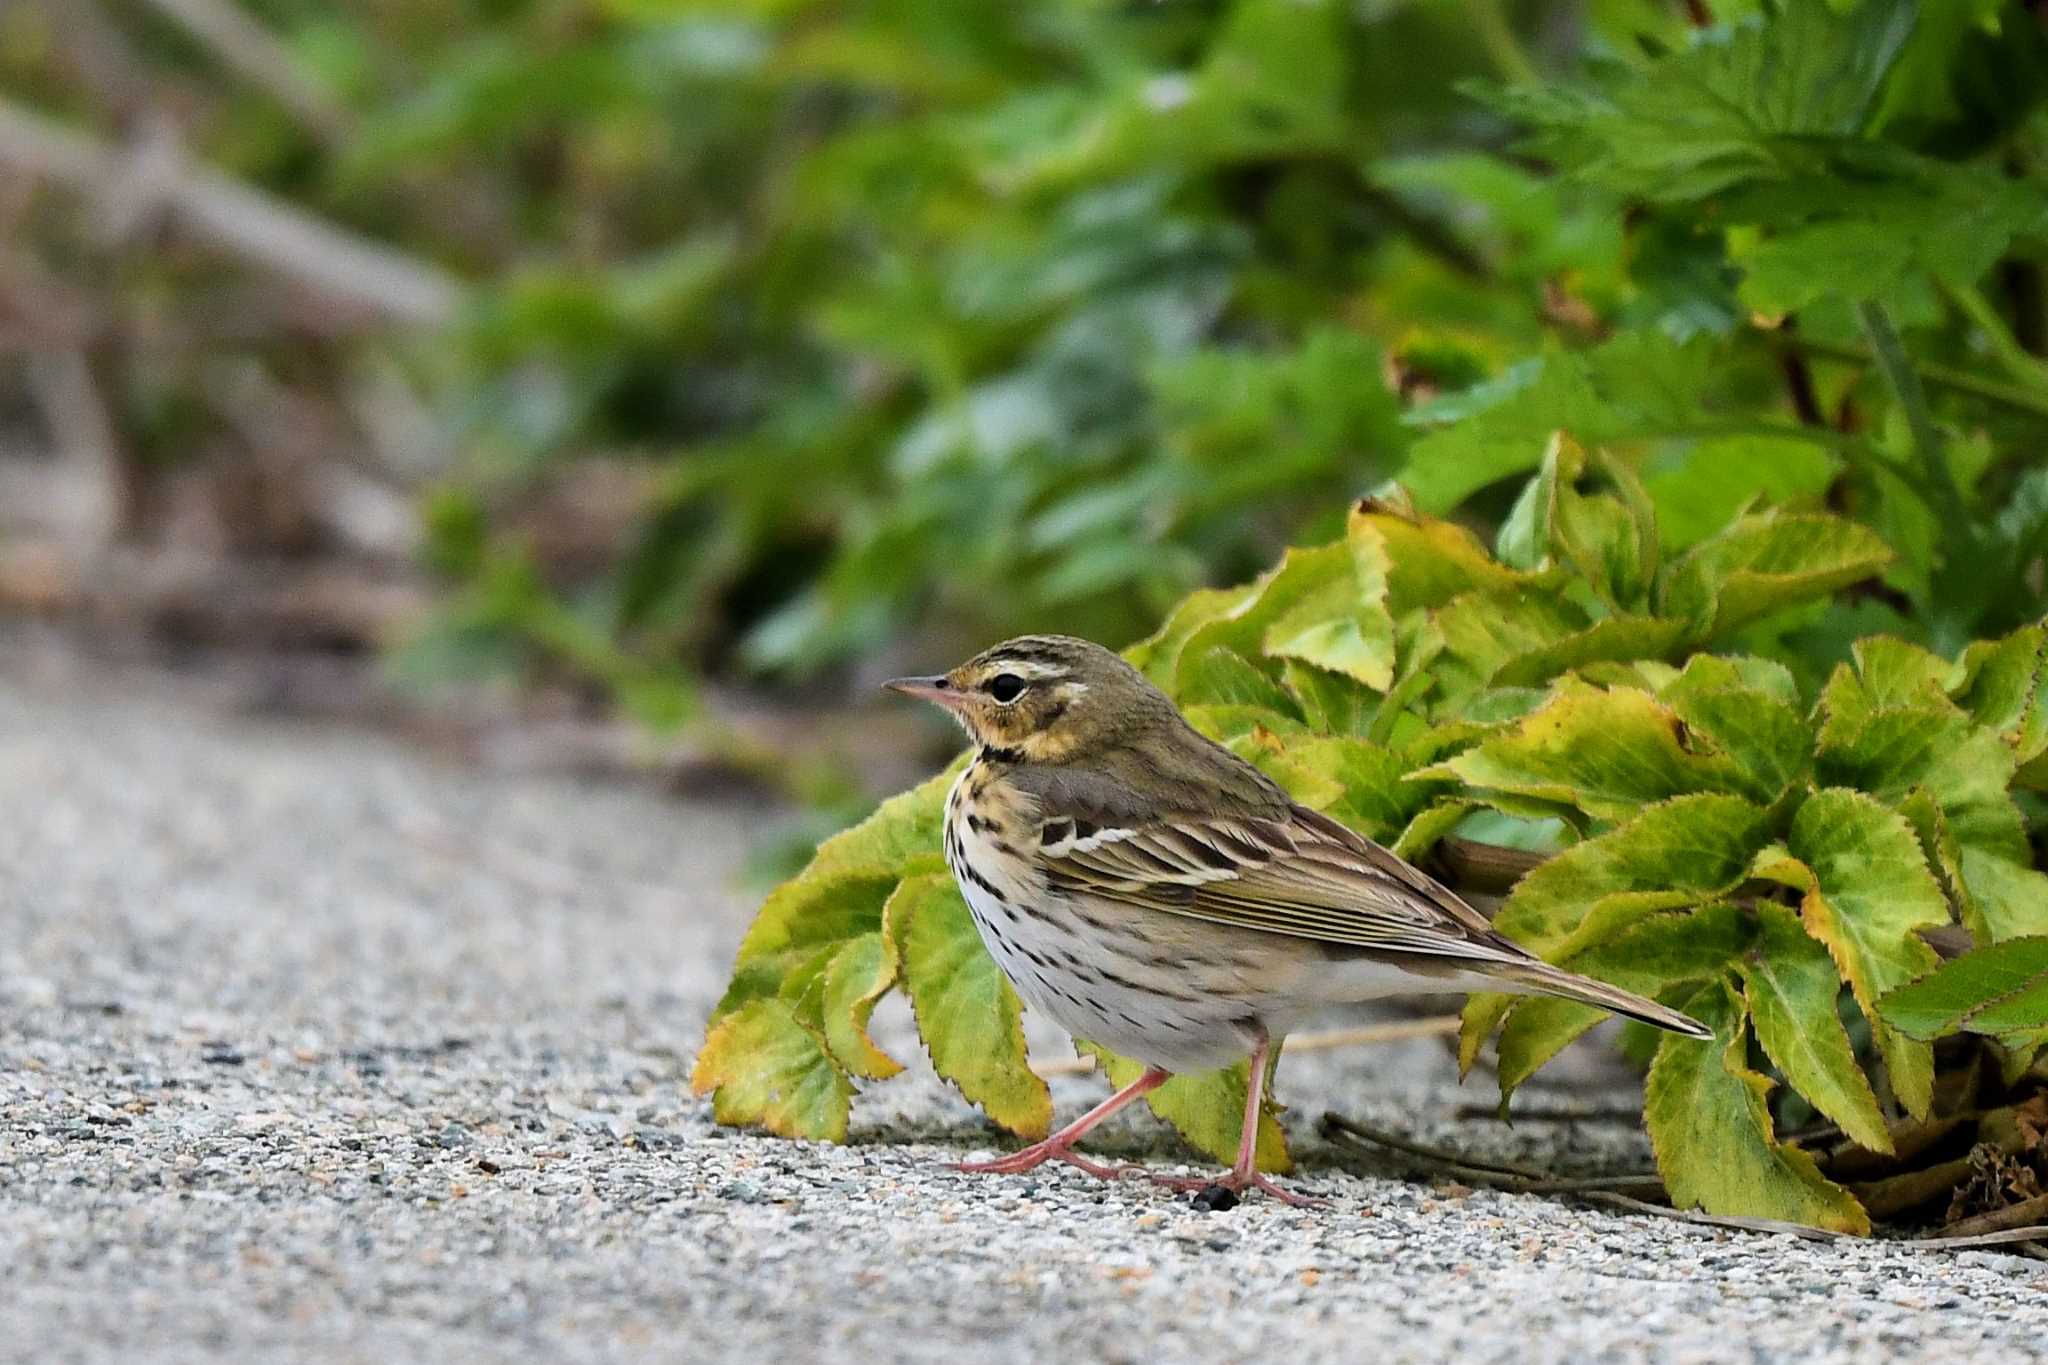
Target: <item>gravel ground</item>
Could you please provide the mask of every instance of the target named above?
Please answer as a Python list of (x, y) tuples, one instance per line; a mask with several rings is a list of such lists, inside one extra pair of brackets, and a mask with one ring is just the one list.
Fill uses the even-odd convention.
[[(1339, 1166), (1307, 1131), (1326, 1107), (1467, 1150), (1573, 1164), (1642, 1160), (1639, 1139), (1616, 1125), (1462, 1122), (1451, 1063), (1437, 1041), (1301, 1056), (1281, 1068), (1308, 1184), (1333, 1202), (1321, 1213), (1256, 1202), (1211, 1215), (1151, 1186), (1103, 1187), (1072, 1172), (1006, 1179), (963, 1177), (939, 1164), (993, 1143), (989, 1128), (927, 1074), (910, 1074), (860, 1098), (850, 1147), (800, 1145), (716, 1129), (684, 1077), (751, 902), (732, 886), (737, 858), (771, 812), (574, 782), (465, 773), (370, 736), (226, 717), (159, 683), (44, 675), (0, 668), (0, 1357), (27, 1361), (656, 1359), (1155, 1360), (2026, 1360), (2048, 1350), (2048, 1263), (1988, 1252), (1936, 1255), (1724, 1232), (1421, 1181), (1399, 1164)], [(1108, 1143), (1164, 1165), (1187, 1159), (1142, 1118), (1113, 1131)], [(1091, 1077), (1056, 1085), (1063, 1113), (1100, 1092)], [(902, 1057), (915, 1050), (899, 1012), (880, 1026)], [(1536, 1099), (1594, 1105), (1614, 1097), (1583, 1090)]]

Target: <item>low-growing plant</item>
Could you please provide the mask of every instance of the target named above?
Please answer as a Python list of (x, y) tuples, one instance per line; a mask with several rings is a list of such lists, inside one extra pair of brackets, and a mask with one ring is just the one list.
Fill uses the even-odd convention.
[[(2048, 780), (2048, 701), (2040, 694), (2048, 632), (2033, 624), (1945, 659), (1893, 637), (1867, 637), (1811, 696), (1781, 662), (1718, 651), (1754, 627), (1882, 574), (1895, 556), (1867, 527), (1821, 512), (1747, 511), (1676, 554), (1664, 550), (1649, 497), (1632, 468), (1558, 435), (1490, 552), (1469, 532), (1392, 496), (1357, 506), (1342, 540), (1290, 553), (1254, 585), (1195, 593), (1127, 657), (1179, 701), (1194, 726), (1259, 766), (1301, 801), (1417, 860), (1452, 831), (1481, 822), (1546, 856), (1512, 887), (1495, 924), (1548, 959), (1683, 1008), (1715, 1029), (1716, 1042), (1649, 1041), (1644, 1117), (1664, 1182), (1676, 1203), (1864, 1233), (1871, 1215), (1773, 1116), (1794, 1098), (1868, 1153), (1892, 1153), (1897, 1122), (1932, 1119), (1947, 1089), (1932, 1040), (1958, 1028), (1984, 1035), (2006, 1081), (2023, 1075), (2048, 1037), (2039, 936), (2048, 934), (2048, 888), (2015, 797)], [(1051, 1117), (1047, 1089), (1026, 1064), (1019, 1001), (983, 950), (939, 853), (940, 805), (950, 772), (886, 803), (770, 896), (746, 940), (694, 1074), (721, 1121), (843, 1140), (854, 1086), (900, 1069), (865, 1032), (877, 1000), (903, 989), (935, 1068), (1010, 1133), (1042, 1136)], [(1460, 1052), (1467, 1068), (1497, 1032), (1501, 1100), (1604, 1015), (1572, 1001), (1480, 995), (1467, 1005)], [(1148, 1099), (1197, 1149), (1228, 1156), (1246, 1082), (1241, 1068), (1175, 1080)], [(1928, 934), (1964, 934), (1982, 950), (1943, 969)], [(1288, 1160), (1276, 1125), (1267, 1155), (1277, 1169)], [(1112, 1079), (1132, 1064), (1105, 1056)]]

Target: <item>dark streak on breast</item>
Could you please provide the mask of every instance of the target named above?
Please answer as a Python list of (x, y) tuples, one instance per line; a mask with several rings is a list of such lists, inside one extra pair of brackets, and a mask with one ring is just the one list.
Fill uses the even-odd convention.
[(1000, 903), (1007, 903), (1007, 896), (977, 870), (964, 857), (959, 860), (957, 872)]

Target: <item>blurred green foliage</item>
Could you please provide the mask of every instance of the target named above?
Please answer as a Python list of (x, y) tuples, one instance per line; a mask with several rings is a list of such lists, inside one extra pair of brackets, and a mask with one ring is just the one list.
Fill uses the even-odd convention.
[[(907, 630), (984, 639), (1023, 626), (1133, 639), (1190, 587), (1245, 577), (1283, 545), (1328, 538), (1350, 497), (1399, 477), (1425, 509), (1495, 528), (1556, 428), (1636, 468), (1676, 546), (1701, 538), (1754, 497), (1848, 513), (1901, 551), (1881, 585), (1769, 627), (1810, 678), (1859, 634), (1888, 629), (1946, 651), (2039, 614), (2048, 484), (2035, 459), (2048, 413), (2043, 194), (2048, 38), (2020, 0), (1587, 0), (1571, 5), (1495, 0), (862, 0), (247, 0), (244, 6), (348, 117), (326, 133), (219, 74), (215, 55), (136, 0), (108, 4), (172, 88), (209, 96), (187, 134), (206, 160), (475, 282), (455, 329), (402, 350), (459, 435), (460, 464), (429, 493), (429, 560), (457, 586), (439, 627), (407, 655), (423, 675), (551, 663), (598, 682), (655, 723), (688, 714), (687, 672), (705, 664), (809, 672)], [(647, 477), (633, 513), (596, 556), (556, 562), (507, 508), (588, 456), (623, 458)], [(64, 75), (55, 40), (11, 43), (0, 76), (12, 94), (114, 128), (123, 116)], [(169, 455), (197, 439), (175, 346), (123, 405)], [(191, 265), (161, 289), (200, 288)]]

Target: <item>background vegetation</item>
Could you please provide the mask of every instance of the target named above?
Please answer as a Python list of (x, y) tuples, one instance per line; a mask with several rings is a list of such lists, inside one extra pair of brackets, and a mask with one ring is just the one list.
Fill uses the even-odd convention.
[[(796, 4), (790, 0), (443, 0), (336, 7), (307, 0), (12, 0), (0, 73), (12, 121), (0, 155), (46, 173), (13, 192), (14, 283), (66, 301), (125, 467), (123, 533), (164, 536), (164, 488), (197, 466), (217, 473), (223, 538), (244, 554), (307, 555), (365, 539), (312, 468), (338, 465), (422, 508), (425, 558), (461, 590), (408, 658), (424, 676), (544, 668), (607, 684), (651, 720), (682, 714), (695, 670), (812, 671), (910, 628), (948, 644), (1044, 624), (1129, 640), (1191, 586), (1245, 577), (1288, 541), (1330, 534), (1346, 497), (1400, 475), (1426, 508), (1498, 524), (1549, 423), (1627, 450), (1681, 547), (1751, 497), (1849, 510), (1902, 551), (1886, 585), (1802, 625), (1822, 660), (1858, 628), (1890, 628), (1946, 648), (2032, 613), (2019, 577), (2048, 503), (2029, 468), (2043, 410), (2038, 107), (2048, 55), (2027, 5), (1793, 4), (1767, 29), (1758, 4), (1596, 0), (1578, 6), (1308, 1)], [(357, 237), (277, 241), (222, 223), (187, 183), (203, 166)], [(1886, 310), (1955, 469), (1913, 455), (1914, 419), (1875, 363), (1864, 304)], [(161, 171), (106, 182), (27, 140), (38, 117)], [(1944, 524), (1983, 553), (1936, 555)], [(369, 263), (342, 253), (365, 238), (393, 248)], [(21, 310), (47, 339), (50, 309)]]
[[(2022, 1110), (2035, 1089), (2032, 940), (2048, 931), (2037, 849), (2048, 415), (2048, 19), (2022, 0), (1588, 0), (1576, 5), (1479, 0), (1044, 0), (364, 0), (15, 0), (0, 6), (0, 165), (10, 166), (0, 270), (19, 365), (0, 361), (0, 407), (16, 426), (102, 453), (112, 489), (104, 539), (274, 564), (333, 558), (427, 566), (443, 590), (397, 656), (415, 678), (568, 678), (657, 725), (689, 720), (702, 674), (799, 678), (911, 643), (926, 657), (1028, 626), (1130, 641), (1159, 679), (1310, 798), (1420, 857), (1447, 832), (1554, 858), (1517, 890), (1508, 922), (1553, 953), (1624, 979), (1683, 959), (1669, 987), (1725, 1035), (1715, 1060), (1658, 1051), (1650, 1112), (1715, 1118), (1658, 1144), (1674, 1199), (1856, 1228), (1907, 1198), (1849, 1186), (1777, 1135), (1784, 1119), (1819, 1114), (1867, 1152), (1901, 1148), (1897, 1125)], [(897, 923), (886, 910), (925, 869), (855, 842), (813, 866), (867, 880), (795, 940), (752, 940), (705, 1074), (727, 1116), (828, 1133), (853, 1078), (884, 1073), (859, 1023), (892, 982), (954, 990), (981, 966), (945, 932), (943, 878)], [(1535, 716), (1574, 718), (1642, 759), (1679, 734), (1662, 786), (1589, 787), (1577, 749), (1531, 752)], [(1711, 804), (1734, 860), (1707, 875), (1650, 826), (1673, 800)], [(1503, 1076), (1537, 1064), (1586, 1022), (1523, 1008), (1505, 1021)], [(1995, 956), (1920, 989), (1946, 929)], [(809, 1108), (775, 1111), (767, 1075), (800, 1066)], [(1015, 1129), (1033, 1096), (966, 1087)], [(1634, 936), (1659, 927), (1710, 941), (1654, 953)], [(1192, 1134), (1228, 1104), (1176, 1100)], [(1503, 1017), (1476, 1001), (1469, 1049)]]

